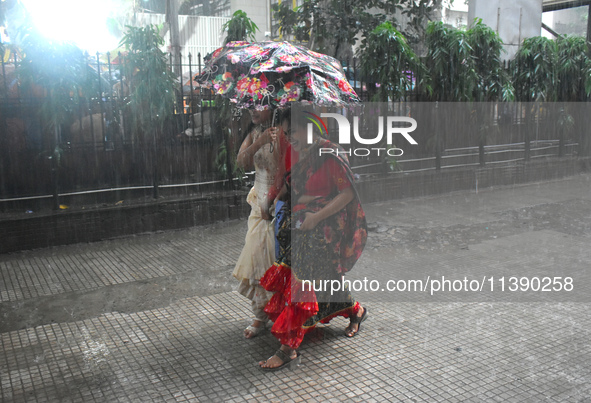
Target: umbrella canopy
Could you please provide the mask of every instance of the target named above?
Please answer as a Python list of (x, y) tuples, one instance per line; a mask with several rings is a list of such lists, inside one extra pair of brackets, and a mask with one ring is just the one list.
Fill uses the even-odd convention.
[(204, 70), (201, 74), (195, 76), (195, 80), (211, 88), (215, 93), (228, 98), (240, 108), (262, 109), (287, 107), (291, 102), (300, 101), (322, 105), (341, 106), (359, 102), (359, 98), (349, 83), (339, 62), (333, 58), (287, 42), (263, 42), (257, 43), (231, 42), (206, 57)]
[(195, 74), (190, 74), (189, 72), (185, 72), (181, 76), (177, 78), (177, 82), (182, 82), (183, 93), (190, 93), (191, 89), (195, 92), (199, 92), (199, 88), (204, 87), (204, 85), (196, 80)]

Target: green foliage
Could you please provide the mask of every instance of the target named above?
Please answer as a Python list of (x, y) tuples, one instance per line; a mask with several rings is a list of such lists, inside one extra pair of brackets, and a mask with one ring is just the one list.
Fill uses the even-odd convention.
[(561, 36), (555, 40), (557, 48), (557, 59), (558, 67), (557, 71), (558, 85), (557, 93), (559, 100), (567, 102), (579, 102), (587, 100), (591, 91), (591, 61), (588, 56), (589, 52), (588, 44), (585, 38), (574, 36)]
[(135, 127), (139, 130), (137, 134), (152, 133), (154, 129), (160, 133), (165, 121), (173, 115), (175, 98), (175, 82), (174, 77), (167, 65), (167, 55), (159, 48), (165, 43), (156, 26), (150, 25), (145, 27), (134, 27), (128, 26), (126, 33), (121, 41), (119, 46), (124, 46), (128, 52), (124, 59), (125, 75), (129, 83), (130, 91), (130, 99), (129, 106), (135, 110)]
[(233, 15), (232, 18), (223, 25), (222, 29), (228, 32), (223, 44), (234, 41), (255, 41), (255, 34), (259, 29), (257, 25), (249, 18), (245, 12), (241, 10), (237, 10)]
[(473, 49), (468, 40), (466, 32), (445, 26), (442, 22), (430, 22), (427, 28), (426, 35), (427, 55), (425, 59), (425, 64), (432, 81), (432, 87), (435, 100), (440, 101), (470, 101), (473, 95), (478, 78), (473, 59)]
[(411, 89), (413, 83), (409, 75), (410, 72), (423, 73), (424, 68), (400, 32), (398, 32), (390, 22), (384, 22), (373, 30), (364, 40), (358, 54), (361, 64), (361, 69), (364, 74), (371, 77), (381, 84), (377, 94), (380, 101), (394, 100), (398, 99)]
[(321, 7), (307, 7), (313, 14), (312, 26), (313, 42), (315, 48), (324, 53), (337, 57), (341, 57), (351, 52), (351, 48), (356, 42), (356, 37), (357, 33), (368, 30), (362, 28), (363, 17), (367, 14), (364, 7), (364, 2), (356, 0), (333, 0), (321, 2)]
[(383, 19), (369, 12), (371, 5), (378, 2), (371, 0), (304, 0), (299, 7), (292, 9), (290, 1), (285, 1), (274, 7), (274, 15), (278, 22), (281, 35), (285, 39), (293, 38), (299, 42), (308, 42), (308, 46), (312, 49), (336, 57), (351, 54), (351, 48), (356, 42), (358, 33), (366, 34), (376, 27)]
[[(424, 37), (426, 21), (430, 20), (442, 2), (441, 0), (304, 0), (299, 7), (292, 9), (290, 1), (285, 1), (274, 7), (275, 17), (279, 23), (280, 31), (284, 38), (292, 37), (298, 42), (308, 42), (311, 49), (339, 58), (347, 54), (356, 43), (358, 36), (366, 37), (379, 25), (385, 22), (389, 22), (405, 36), (412, 47), (418, 46)], [(401, 14), (408, 18), (409, 23), (405, 27), (405, 31), (401, 31), (395, 18)]]
[(232, 121), (232, 117), (235, 110), (230, 100), (218, 95), (216, 98), (214, 113), (215, 118), (214, 127), (216, 137), (224, 140), (218, 148), (215, 160), (215, 164), (217, 171), (221, 178), (231, 179), (230, 177), (238, 178), (241, 184), (244, 175), (245, 171), (237, 166), (235, 150), (230, 150), (229, 155), (227, 150), (231, 145), (230, 136), (231, 138), (231, 131), (229, 122)]
[(483, 23), (481, 19), (477, 19), (474, 24), (466, 33), (466, 39), (472, 47), (472, 52), (471, 57), (476, 75), (477, 81), (474, 87), (473, 99), (477, 101), (485, 101), (508, 100), (512, 99), (514, 95), (510, 77), (502, 66), (501, 53), (503, 50), (503, 44), (498, 34), (489, 27)]
[(560, 108), (557, 123), (558, 128), (564, 132), (562, 133), (570, 134), (575, 126), (575, 122), (574, 117), (570, 114), (568, 112), (565, 108)]
[(434, 96), (434, 100), (443, 101), (492, 101), (513, 99), (513, 88), (509, 76), (502, 67), (501, 53), (503, 49), (502, 41), (494, 31), (477, 19), (471, 29), (465, 30), (449, 27), (440, 22), (428, 24), (426, 35), (427, 54), (425, 61), (431, 79)]
[(228, 178), (227, 167), (227, 160), (228, 156), (226, 144), (222, 142), (218, 147), (216, 156), (214, 161), (217, 172), (221, 178)]
[[(279, 22), (279, 33), (282, 40), (289, 40), (294, 36), (298, 41), (302, 41), (303, 39), (298, 21), (298, 12), (292, 8), (289, 1), (286, 1), (274, 4), (272, 7), (274, 18)], [(295, 34), (297, 30), (298, 35)], [(305, 38), (305, 31), (304, 36)]]
[(431, 22), (435, 11), (440, 9), (442, 4), (442, 0), (400, 0), (402, 7), (402, 14), (406, 16), (409, 20), (404, 34), (408, 39), (409, 43), (419, 49), (425, 38), (426, 32), (425, 28), (430, 20)]
[(532, 37), (524, 40), (518, 52), (512, 65), (512, 73), (516, 99), (523, 102), (546, 101), (555, 101), (557, 98), (557, 83), (558, 77), (557, 73), (558, 61), (558, 56), (556, 42), (543, 37)]
[[(226, 141), (218, 146), (217, 152), (214, 163), (218, 174), (220, 179), (224, 179), (228, 178), (228, 154), (227, 152)], [(229, 162), (232, 170), (233, 177), (237, 179), (240, 184), (244, 182), (243, 178), (245, 174), (245, 170), (237, 166), (236, 161), (236, 153), (231, 152), (229, 157), (231, 158)]]
[(573, 36), (562, 36), (554, 40), (541, 37), (535, 37), (526, 39), (519, 50), (512, 65), (513, 79), (517, 100), (526, 102), (541, 101), (551, 101), (578, 102), (587, 101), (591, 91), (591, 61), (589, 57), (589, 48), (585, 38)]
[(398, 161), (398, 157), (389, 155), (387, 152), (385, 157), (384, 162), (387, 166), (389, 170), (389, 171), (396, 172), (402, 172), (403, 170), (399, 162)]

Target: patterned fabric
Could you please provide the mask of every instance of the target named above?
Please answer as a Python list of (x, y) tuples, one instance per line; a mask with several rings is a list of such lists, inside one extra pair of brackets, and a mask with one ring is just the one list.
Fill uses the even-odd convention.
[(339, 62), (333, 58), (287, 42), (263, 42), (257, 43), (231, 42), (206, 57), (205, 68), (202, 73), (195, 76), (195, 80), (213, 90), (215, 94), (228, 98), (240, 108), (266, 109), (287, 106), (294, 101), (305, 101), (321, 105), (343, 106), (347, 104), (359, 102), (359, 98), (349, 83)]
[[(339, 192), (335, 192), (327, 197), (318, 198), (304, 206), (292, 206), (290, 201), (282, 207), (286, 210), (278, 234), (280, 249), (280, 258), (267, 271), (261, 280), (261, 284), (266, 290), (276, 292), (264, 309), (274, 323), (272, 332), (282, 344), (288, 345), (292, 348), (298, 348), (305, 334), (319, 322), (326, 323), (336, 316), (348, 317), (357, 313), (359, 306), (347, 288), (336, 291), (321, 289), (318, 285), (330, 281), (342, 282), (343, 273), (351, 269), (360, 256), (367, 238), (367, 233), (365, 216), (356, 193), (354, 198), (345, 208), (321, 222), (312, 231), (299, 231), (295, 228), (302, 222), (306, 212), (316, 212), (328, 204)], [(287, 177), (287, 183), (292, 193), (292, 199), (296, 200), (305, 188), (306, 182), (323, 164), (327, 158), (336, 158), (347, 174), (349, 182), (353, 185), (353, 178), (347, 161), (332, 154), (324, 154), (322, 160), (306, 158), (299, 161)], [(338, 147), (326, 141), (314, 147)], [(304, 286), (305, 279), (313, 283), (313, 287)], [(318, 155), (317, 150), (313, 149), (307, 155)]]
[[(332, 248), (333, 255), (331, 262), (335, 266), (338, 273), (344, 273), (350, 270), (359, 258), (364, 248), (367, 238), (367, 227), (364, 212), (359, 202), (359, 198), (354, 187), (355, 197), (342, 211), (330, 217), (319, 225), (322, 229), (315, 228), (312, 232), (319, 230), (318, 241), (322, 235), (327, 246)], [(341, 172), (345, 173), (347, 179), (351, 185), (355, 182), (345, 154), (340, 146), (334, 144), (327, 140), (323, 140), (312, 147), (305, 158), (295, 165), (292, 174), (292, 199), (306, 194), (307, 182), (331, 159), (337, 161), (344, 170), (335, 173), (337, 180), (341, 178)], [(297, 211), (295, 219), (303, 221), (306, 212), (315, 212), (320, 210), (337, 195), (339, 191), (335, 191), (326, 197), (319, 198), (305, 206), (294, 206), (293, 211)], [(333, 153), (323, 153), (321, 157), (317, 151), (321, 148), (326, 149), (331, 148), (336, 151)], [(294, 225), (298, 225), (297, 220)]]

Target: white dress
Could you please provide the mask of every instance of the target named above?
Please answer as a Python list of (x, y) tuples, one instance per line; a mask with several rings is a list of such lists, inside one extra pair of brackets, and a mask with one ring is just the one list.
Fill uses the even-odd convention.
[[(270, 144), (265, 144), (254, 154), (255, 182), (246, 199), (251, 207), (251, 212), (248, 219), (248, 229), (245, 239), (245, 244), (236, 264), (232, 275), (240, 281), (238, 291), (251, 300), (254, 314), (257, 319), (266, 321), (267, 317), (263, 310), (272, 294), (259, 285), (259, 281), (269, 267), (275, 262), (275, 246), (274, 221), (264, 220), (261, 215), (261, 209), (268, 197), (269, 193), (275, 185), (275, 180), (280, 161), (278, 157), (279, 150), (270, 151)], [(263, 132), (259, 125), (251, 134), (253, 143)]]

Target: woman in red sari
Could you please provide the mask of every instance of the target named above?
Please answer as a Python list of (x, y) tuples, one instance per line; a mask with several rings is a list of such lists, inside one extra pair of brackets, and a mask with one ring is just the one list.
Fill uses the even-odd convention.
[[(342, 283), (344, 273), (351, 269), (360, 256), (367, 238), (365, 215), (353, 185), (353, 177), (347, 161), (343, 157), (344, 153), (335, 153), (340, 147), (314, 134), (312, 145), (307, 143), (307, 131), (304, 123), (296, 121), (290, 126), (290, 112), (284, 115), (283, 129), (298, 157), (286, 179), (286, 188), (290, 197), (286, 201), (284, 219), (279, 231), (280, 257), (267, 271), (259, 283), (266, 289), (275, 293), (264, 310), (274, 323), (271, 332), (281, 343), (280, 349), (270, 358), (259, 363), (262, 370), (276, 370), (300, 361), (298, 349), (306, 333), (313, 329), (317, 323), (327, 323), (337, 315), (351, 319), (345, 331), (346, 336), (353, 337), (359, 332), (362, 321), (367, 318), (367, 310), (354, 300), (348, 288), (332, 291), (331, 284)], [(328, 149), (335, 151), (329, 154)], [(326, 152), (320, 153), (321, 148)]]

